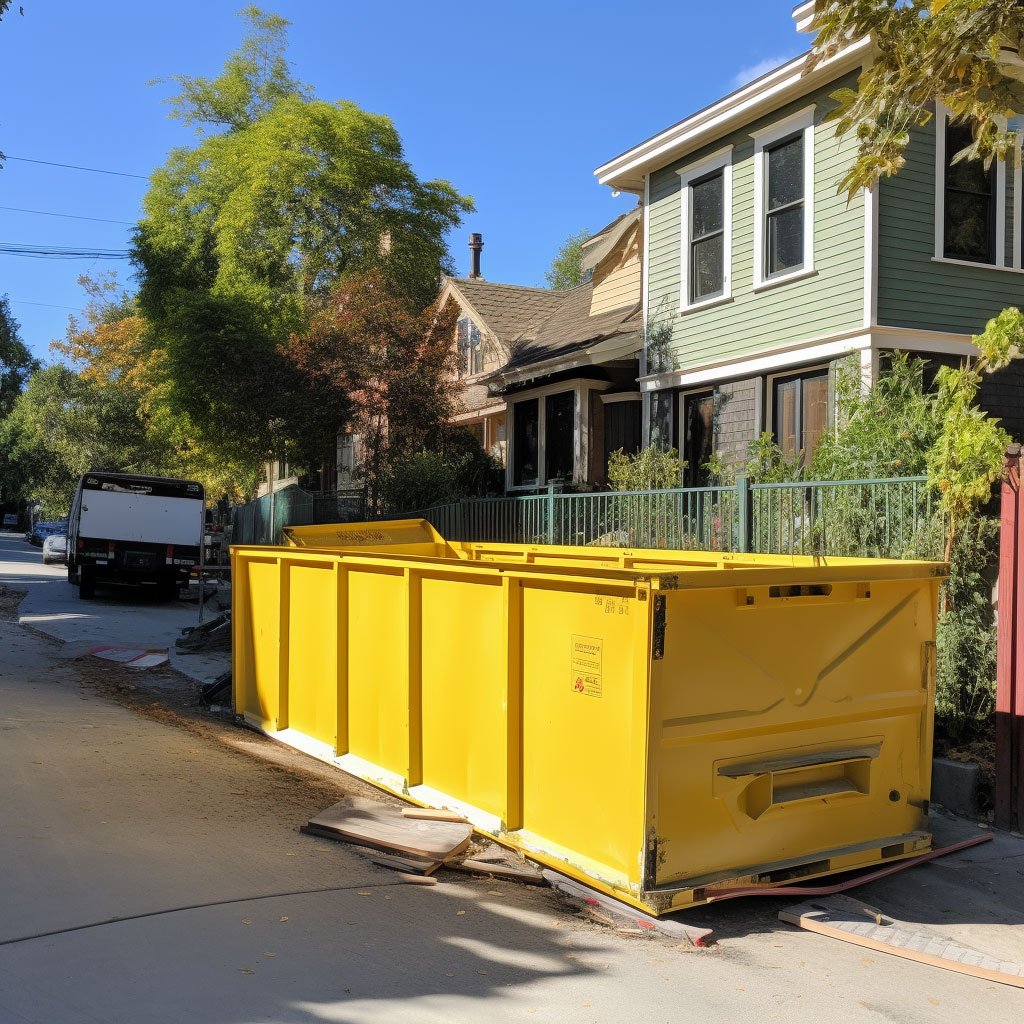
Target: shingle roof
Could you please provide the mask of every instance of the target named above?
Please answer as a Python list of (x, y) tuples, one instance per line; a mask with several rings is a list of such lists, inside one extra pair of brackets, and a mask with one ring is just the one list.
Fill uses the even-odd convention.
[(593, 285), (590, 281), (573, 289), (555, 293), (562, 298), (558, 308), (531, 334), (521, 336), (513, 347), (511, 357), (505, 368), (514, 368), (567, 354), (609, 337), (620, 334), (627, 335), (639, 330), (638, 304), (634, 304), (594, 316), (590, 315)]
[(480, 326), (489, 329), (501, 343), (508, 347), (519, 337), (536, 331), (540, 324), (561, 305), (564, 293), (543, 289), (493, 283), (482, 279), (460, 278), (451, 282), (478, 314), (483, 322)]

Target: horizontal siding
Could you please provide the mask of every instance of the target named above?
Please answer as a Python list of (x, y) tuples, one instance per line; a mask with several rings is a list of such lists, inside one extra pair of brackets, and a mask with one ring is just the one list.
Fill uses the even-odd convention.
[[(854, 158), (855, 148), (852, 139), (836, 140), (833, 125), (823, 121), (835, 104), (829, 97), (839, 86), (853, 84), (853, 78), (832, 84), (666, 168), (652, 175), (650, 190), (648, 315), (651, 322), (671, 324), (677, 368), (683, 369), (708, 362), (738, 358), (819, 335), (855, 328), (863, 324), (863, 199), (859, 196), (851, 203), (837, 193), (837, 184)], [(750, 134), (812, 104), (816, 105), (814, 199), (814, 276), (757, 293), (753, 291), (754, 261), (754, 141)], [(733, 147), (732, 242), (732, 301), (704, 310), (681, 314), (681, 226), (679, 169), (728, 144)]]
[(603, 280), (595, 280), (591, 305), (591, 315), (596, 315), (639, 303), (641, 295), (641, 262), (637, 258), (607, 274)]
[[(895, 177), (883, 179), (879, 190), (878, 322), (883, 325), (915, 329), (974, 334), (981, 331), (988, 319), (1007, 306), (1024, 304), (1024, 274), (994, 268), (962, 266), (935, 262), (935, 121), (925, 127), (913, 130), (904, 168)], [(1010, 164), (1007, 169), (1008, 190), (1006, 215), (1008, 264), (1012, 264), (1014, 238), (1012, 186), (1013, 168)]]

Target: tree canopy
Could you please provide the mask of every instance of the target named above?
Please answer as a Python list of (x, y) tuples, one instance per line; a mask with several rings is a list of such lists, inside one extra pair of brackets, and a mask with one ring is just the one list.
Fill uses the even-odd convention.
[(1006, 121), (1024, 111), (1024, 5), (1018, 0), (840, 0), (819, 4), (812, 27), (817, 34), (812, 61), (820, 64), (848, 44), (850, 40), (871, 36), (875, 59), (862, 71), (856, 90), (841, 90), (836, 96), (840, 104), (835, 114), (839, 134), (854, 131), (859, 142), (858, 157), (840, 185), (849, 194), (874, 185), (880, 177), (895, 174), (902, 166), (912, 127), (926, 124), (933, 117), (934, 101), (941, 100), (954, 119), (971, 123), (974, 142), (962, 152), (959, 158), (1006, 159), (1014, 145), (1014, 136)]
[(20, 325), (11, 312), (9, 298), (5, 295), (0, 297), (0, 419), (7, 414), (32, 373), (38, 364), (20, 337)]
[(441, 272), (449, 269), (444, 236), (473, 204), (445, 181), (420, 181), (406, 160), (397, 130), (388, 117), (369, 113), (348, 101), (333, 103), (316, 99), (292, 76), (285, 59), (286, 21), (250, 7), (241, 13), (249, 25), (245, 39), (217, 78), (177, 77), (181, 92), (171, 100), (172, 116), (196, 126), (201, 137), (196, 147), (176, 149), (153, 175), (133, 245), (140, 283), (139, 306), (152, 327), (152, 343), (166, 353), (171, 405), (189, 416), (207, 435), (224, 439), (226, 452), (264, 459), (313, 435), (303, 397), (280, 346), (293, 333), (303, 331), (309, 311), (343, 274), (375, 271), (413, 307), (424, 308), (435, 298)]
[(568, 236), (559, 249), (545, 275), (548, 287), (554, 290), (564, 290), (575, 287), (583, 282), (582, 260), (583, 256), (583, 242), (591, 236), (588, 231), (582, 230)]

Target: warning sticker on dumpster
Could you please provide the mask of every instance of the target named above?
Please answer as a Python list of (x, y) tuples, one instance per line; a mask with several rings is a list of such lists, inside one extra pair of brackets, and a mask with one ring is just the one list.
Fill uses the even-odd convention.
[(594, 697), (600, 698), (603, 694), (602, 660), (603, 656), (603, 639), (579, 635), (571, 635), (571, 669), (572, 687), (575, 692)]

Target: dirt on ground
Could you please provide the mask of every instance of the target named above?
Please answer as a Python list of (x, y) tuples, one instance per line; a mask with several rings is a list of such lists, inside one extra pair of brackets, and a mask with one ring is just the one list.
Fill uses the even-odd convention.
[(12, 621), (17, 618), (17, 611), (21, 602), (27, 595), (27, 591), (18, 589), (10, 588), (0, 584), (0, 619)]
[(246, 761), (245, 770), (239, 772), (238, 798), (264, 802), (268, 797), (309, 807), (311, 815), (350, 794), (381, 800), (388, 799), (381, 792), (326, 765), (321, 765), (308, 757), (237, 723), (230, 713), (214, 713), (199, 704), (200, 686), (168, 666), (145, 670), (131, 669), (119, 664), (85, 656), (70, 662), (82, 686), (160, 724), (184, 729), (196, 737), (221, 745)]

